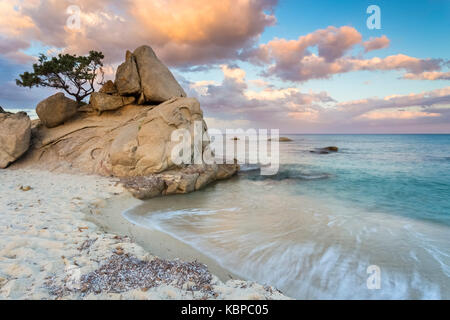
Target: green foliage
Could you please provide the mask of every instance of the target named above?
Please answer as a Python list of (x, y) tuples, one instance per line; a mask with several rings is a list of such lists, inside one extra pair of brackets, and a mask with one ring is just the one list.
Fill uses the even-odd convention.
[(94, 51), (90, 51), (88, 56), (81, 56), (66, 54), (60, 54), (56, 57), (49, 58), (43, 54), (39, 55), (38, 63), (33, 64), (33, 72), (25, 72), (19, 75), (20, 79), (16, 79), (16, 85), (24, 87), (50, 87), (62, 89), (77, 100), (80, 105), (82, 100), (95, 91), (94, 86), (97, 75), (101, 73), (103, 83), (103, 64), (102, 60), (105, 56), (100, 52)]

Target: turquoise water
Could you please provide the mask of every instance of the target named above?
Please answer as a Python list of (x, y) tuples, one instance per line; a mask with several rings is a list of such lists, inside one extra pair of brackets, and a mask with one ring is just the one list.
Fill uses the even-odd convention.
[[(265, 177), (258, 174), (248, 175), (247, 179), (299, 179), (298, 193), (311, 194), (327, 194), (370, 211), (379, 210), (392, 214), (397, 214), (420, 219), (427, 219), (443, 224), (450, 225), (450, 135), (298, 135), (289, 137), (295, 142), (281, 144), (281, 167), (278, 175), (271, 177)], [(314, 148), (327, 145), (339, 146), (340, 152), (326, 155), (317, 155), (309, 152)], [(314, 179), (322, 176), (328, 179)]]
[[(292, 142), (280, 143), (281, 166), (277, 176), (261, 176), (256, 166), (244, 166), (237, 177), (192, 194), (154, 199), (124, 213), (126, 218), (149, 229), (156, 228), (169, 234), (210, 256), (225, 268), (244, 278), (276, 286), (288, 295), (301, 299), (413, 299), (450, 298), (450, 135), (291, 135)], [(367, 287), (367, 281), (371, 274), (367, 268), (374, 265), (380, 269), (380, 288)], [(339, 146), (339, 153), (321, 154), (310, 153), (313, 149), (327, 146)]]

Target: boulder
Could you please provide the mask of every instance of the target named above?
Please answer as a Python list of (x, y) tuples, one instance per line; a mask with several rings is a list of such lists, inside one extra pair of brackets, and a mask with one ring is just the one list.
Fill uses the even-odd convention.
[(28, 149), (30, 144), (31, 130), (31, 120), (25, 112), (11, 113), (6, 113), (0, 107), (0, 168), (5, 168), (24, 154)]
[(104, 93), (99, 92), (95, 92), (91, 94), (90, 101), (90, 105), (95, 111), (100, 112), (111, 110), (115, 110), (132, 103), (135, 101), (135, 97), (126, 97), (111, 95)]
[(117, 135), (111, 145), (110, 152), (110, 160), (113, 174), (117, 176), (123, 176), (130, 175), (135, 176), (159, 173), (174, 167), (171, 157), (171, 150), (179, 142), (171, 142), (171, 136), (172, 132), (177, 129), (186, 129), (193, 132), (194, 121), (202, 121), (203, 117), (199, 102), (193, 98), (180, 98), (173, 99), (161, 104), (147, 112), (146, 116), (139, 121), (130, 123), (117, 130)]
[(119, 66), (116, 73), (115, 82), (119, 95), (132, 95), (137, 94), (141, 92), (141, 82), (136, 63), (135, 59), (131, 52), (127, 50), (126, 57), (126, 61)]
[(109, 80), (102, 86), (102, 87), (99, 91), (100, 93), (111, 94), (109, 95), (117, 94), (118, 92), (117, 88), (113, 81)]
[(58, 93), (51, 96), (40, 102), (37, 106), (36, 111), (38, 116), (41, 121), (46, 127), (51, 128), (55, 127), (63, 123), (73, 117), (77, 113), (78, 103), (75, 101), (66, 97), (65, 97), (64, 93)]
[(167, 67), (158, 59), (151, 47), (145, 45), (136, 49), (133, 54), (136, 63), (140, 78), (141, 90), (143, 92), (146, 102), (163, 102), (175, 97), (186, 97), (186, 94)]
[(189, 193), (203, 188), (216, 180), (228, 178), (236, 174), (240, 167), (236, 164), (212, 165), (204, 165), (191, 165), (181, 168), (164, 172), (160, 174), (155, 174), (144, 176), (122, 178), (121, 181), (125, 188), (130, 191), (133, 196), (139, 199), (148, 199), (159, 196)]
[(335, 146), (330, 146), (328, 147), (315, 149), (310, 151), (311, 153), (322, 154), (328, 154), (334, 152), (338, 152), (339, 148)]

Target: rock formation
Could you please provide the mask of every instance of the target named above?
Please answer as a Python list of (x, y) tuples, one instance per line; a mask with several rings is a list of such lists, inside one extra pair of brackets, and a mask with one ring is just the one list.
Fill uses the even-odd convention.
[(146, 102), (163, 102), (174, 97), (185, 97), (186, 94), (167, 67), (158, 59), (151, 47), (147, 46), (141, 46), (134, 51), (133, 56), (135, 59), (141, 82), (141, 89)]
[[(52, 96), (39, 104), (41, 123), (33, 124), (32, 135), (32, 145), (26, 157), (17, 162), (13, 166), (41, 168), (49, 170), (70, 171), (74, 170), (94, 174), (119, 177), (126, 187), (137, 197), (142, 199), (162, 195), (191, 192), (202, 188), (216, 180), (225, 179), (235, 174), (239, 168), (236, 164), (224, 165), (202, 163), (193, 165), (177, 165), (172, 158), (172, 150), (180, 142), (171, 140), (172, 131), (179, 129), (184, 129), (194, 133), (194, 122), (204, 123), (203, 114), (199, 102), (193, 98), (186, 98), (183, 90), (168, 69), (158, 59), (150, 47), (142, 46), (132, 54), (128, 50), (125, 63), (118, 68), (115, 82), (109, 81), (105, 83), (100, 91), (92, 94), (89, 105), (84, 106), (63, 125), (56, 126), (52, 124), (63, 122), (62, 117), (58, 117), (58, 121), (50, 121), (51, 102), (63, 104), (64, 95)], [(141, 105), (133, 103), (137, 97), (139, 102), (152, 103)], [(191, 148), (190, 158), (194, 157), (195, 148)], [(208, 147), (207, 143), (202, 145), (202, 152)], [(58, 108), (57, 113), (63, 113)]]
[(132, 103), (135, 101), (135, 97), (126, 97), (115, 95), (111, 95), (104, 93), (99, 92), (95, 92), (91, 94), (90, 101), (91, 106), (95, 111), (100, 112), (111, 110), (115, 110)]
[(31, 120), (25, 112), (11, 113), (5, 112), (0, 106), (0, 168), (5, 168), (24, 154), (28, 150), (30, 141), (31, 131)]
[(126, 61), (118, 67), (116, 74), (115, 82), (119, 95), (136, 95), (140, 94), (141, 90), (141, 82), (138, 71), (135, 59), (131, 52), (127, 50), (126, 57)]
[(78, 103), (75, 101), (66, 97), (63, 93), (58, 93), (49, 97), (42, 101), (37, 105), (36, 112), (43, 125), (49, 128), (55, 127), (63, 123), (73, 117), (77, 113)]

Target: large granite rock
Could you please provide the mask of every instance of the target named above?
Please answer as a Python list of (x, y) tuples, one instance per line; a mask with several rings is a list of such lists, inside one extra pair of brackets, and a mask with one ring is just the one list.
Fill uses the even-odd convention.
[(140, 78), (142, 91), (146, 102), (163, 102), (175, 97), (186, 97), (186, 94), (167, 67), (158, 59), (151, 47), (145, 45), (136, 49), (133, 54), (136, 63)]
[(0, 168), (5, 168), (24, 154), (28, 150), (30, 142), (31, 132), (31, 120), (25, 112), (11, 113), (4, 112), (0, 107)]
[(98, 92), (93, 92), (90, 97), (90, 105), (95, 111), (100, 112), (118, 109), (126, 105), (133, 103), (136, 99), (133, 97), (125, 97)]
[(119, 95), (132, 95), (137, 94), (141, 92), (141, 82), (136, 63), (135, 59), (131, 52), (127, 50), (126, 55), (126, 61), (119, 66), (116, 73), (115, 82)]
[[(40, 125), (33, 130), (33, 143), (26, 157), (13, 165), (17, 167), (29, 167), (62, 172), (81, 172), (119, 177), (126, 180), (133, 194), (141, 199), (155, 196), (191, 192), (202, 188), (216, 180), (226, 178), (236, 173), (238, 169), (237, 165), (200, 164), (196, 165), (176, 165), (172, 158), (172, 149), (180, 142), (171, 140), (172, 131), (179, 129), (185, 129), (193, 133), (195, 121), (204, 121), (198, 100), (191, 98), (174, 98), (157, 106), (127, 105), (115, 111), (100, 114), (81, 112), (76, 118), (62, 126), (50, 128)], [(195, 148), (191, 148), (191, 158)], [(202, 151), (208, 146), (204, 144)]]
[[(200, 105), (196, 99), (188, 98), (169, 70), (157, 57), (149, 46), (141, 46), (132, 53), (127, 50), (126, 61), (118, 68), (115, 80), (106, 82), (100, 90), (91, 95), (89, 104), (79, 108), (76, 102), (66, 98), (61, 92), (40, 102), (36, 110), (41, 121), (32, 126), (32, 145), (26, 157), (13, 164), (17, 167), (29, 167), (62, 172), (81, 172), (119, 177), (132, 194), (141, 199), (150, 198), (156, 196), (191, 192), (202, 188), (216, 180), (225, 179), (235, 174), (238, 170), (238, 165), (220, 165), (210, 161), (206, 165), (200, 156), (209, 146), (209, 142), (201, 144), (201, 151), (193, 133), (200, 123), (204, 125), (200, 136), (207, 131)], [(180, 141), (172, 141), (172, 133), (179, 128), (191, 133), (190, 152), (186, 159), (197, 158), (196, 164), (180, 164), (172, 158), (172, 151), (179, 147)], [(73, 117), (71, 121), (61, 124)], [(186, 153), (183, 148), (183, 159)]]
[(171, 136), (172, 132), (177, 129), (186, 129), (193, 132), (193, 126), (195, 121), (202, 121), (203, 117), (199, 102), (193, 98), (179, 98), (170, 100), (148, 111), (145, 117), (139, 120), (128, 124), (117, 130), (117, 135), (110, 147), (110, 161), (113, 174), (117, 176), (138, 176), (159, 173), (174, 167), (171, 157), (172, 148), (179, 142), (171, 142)]
[(63, 93), (58, 93), (51, 96), (40, 102), (37, 106), (36, 110), (37, 114), (43, 125), (49, 128), (55, 127), (65, 122), (71, 118), (77, 113), (78, 103), (75, 101), (66, 97)]

